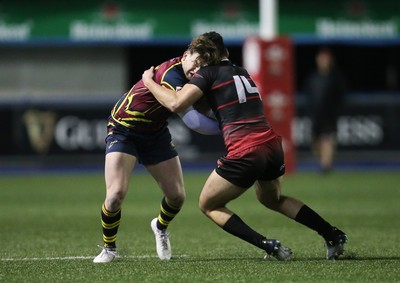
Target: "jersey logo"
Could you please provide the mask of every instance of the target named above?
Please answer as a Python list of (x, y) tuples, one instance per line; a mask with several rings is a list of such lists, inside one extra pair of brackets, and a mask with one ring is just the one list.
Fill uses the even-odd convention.
[(113, 140), (115, 141), (110, 142), (108, 146), (108, 150), (109, 149), (115, 144), (119, 141), (117, 140)]

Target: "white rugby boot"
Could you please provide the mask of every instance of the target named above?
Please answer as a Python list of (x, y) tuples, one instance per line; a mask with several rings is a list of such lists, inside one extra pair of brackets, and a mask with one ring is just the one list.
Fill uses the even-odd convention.
[(156, 242), (156, 249), (158, 257), (162, 260), (170, 260), (171, 258), (171, 247), (169, 239), (169, 235), (167, 231), (158, 229), (157, 224), (157, 218), (154, 218), (151, 222), (151, 227), (154, 233)]
[(113, 261), (117, 255), (116, 249), (114, 247), (114, 249), (101, 246), (99, 246), (102, 250), (99, 255), (94, 258), (93, 262), (96, 263), (108, 263)]

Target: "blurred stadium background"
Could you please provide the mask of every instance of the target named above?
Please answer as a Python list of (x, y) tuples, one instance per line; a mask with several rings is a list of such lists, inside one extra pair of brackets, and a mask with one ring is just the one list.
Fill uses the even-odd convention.
[[(244, 45), (248, 38), (259, 36), (261, 2), (240, 0), (222, 1), (205, 0), (194, 3), (176, 0), (164, 1), (93, 0), (60, 2), (56, 1), (0, 1), (0, 119), (3, 123), (0, 144), (0, 172), (6, 173), (12, 170), (32, 170), (46, 168), (102, 168), (106, 119), (116, 100), (140, 78), (143, 70), (183, 53), (192, 37), (207, 31), (215, 30), (224, 36), (233, 63), (244, 65)], [(339, 148), (335, 163), (338, 168), (400, 168), (400, 76), (400, 2), (388, 0), (375, 1), (371, 0), (302, 1), (280, 0), (277, 6), (276, 20), (277, 36), (289, 39), (291, 59), (291, 93), (286, 93), (292, 100), (294, 111), (288, 127), (295, 150), (294, 154), (295, 170), (317, 169), (317, 163), (310, 153), (310, 124), (306, 109), (305, 94), (302, 89), (305, 77), (314, 68), (314, 55), (320, 46), (330, 46), (350, 86), (341, 115), (338, 134)], [(212, 165), (223, 150), (222, 141), (219, 137), (202, 136), (190, 131), (176, 118), (171, 118), (170, 128), (184, 165)]]

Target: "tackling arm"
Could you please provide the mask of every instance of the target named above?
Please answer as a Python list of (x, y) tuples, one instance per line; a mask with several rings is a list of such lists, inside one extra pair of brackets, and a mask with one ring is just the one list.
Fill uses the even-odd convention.
[(156, 83), (153, 79), (154, 73), (154, 67), (152, 67), (145, 71), (142, 76), (143, 83), (160, 103), (161, 104), (168, 109), (173, 112), (178, 113), (186, 109), (190, 106), (194, 104), (203, 94), (201, 90), (196, 86), (190, 84), (186, 84), (179, 92), (179, 95), (176, 91), (165, 88)]

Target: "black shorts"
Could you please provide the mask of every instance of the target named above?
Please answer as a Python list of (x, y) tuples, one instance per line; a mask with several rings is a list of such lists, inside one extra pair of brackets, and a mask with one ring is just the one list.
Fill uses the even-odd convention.
[(317, 138), (323, 135), (335, 134), (337, 131), (337, 121), (335, 117), (331, 117), (333, 118), (328, 118), (316, 120), (313, 121), (312, 126), (312, 136), (313, 138)]
[(216, 171), (219, 175), (233, 184), (240, 187), (247, 188), (251, 187), (256, 180), (262, 180), (269, 181), (277, 178), (285, 173), (284, 154), (280, 137), (277, 137), (263, 144), (255, 146), (241, 152), (240, 156), (229, 156), (229, 155), (222, 157), (218, 160), (218, 165)]
[(155, 133), (139, 133), (123, 127), (119, 127), (109, 126), (108, 130), (109, 134), (105, 140), (106, 142), (106, 154), (113, 152), (123, 152), (135, 156), (138, 160), (138, 162), (144, 165), (150, 165), (159, 163), (163, 161), (168, 160), (178, 155), (174, 145), (173, 145), (171, 136), (167, 127), (162, 128), (161, 130)]

